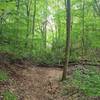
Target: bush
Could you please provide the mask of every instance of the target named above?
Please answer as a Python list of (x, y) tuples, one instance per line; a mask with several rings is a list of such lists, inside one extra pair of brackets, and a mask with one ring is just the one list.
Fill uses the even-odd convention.
[(8, 74), (4, 71), (0, 70), (0, 81), (4, 81), (9, 79), (8, 76)]
[(3, 93), (4, 100), (17, 100), (17, 99), (16, 95), (9, 91), (7, 91)]
[(75, 85), (87, 95), (90, 96), (100, 96), (100, 73), (96, 70), (97, 69), (93, 67), (91, 68), (86, 69), (82, 70), (79, 70), (79, 69), (75, 71), (73, 79), (75, 81), (73, 81)]

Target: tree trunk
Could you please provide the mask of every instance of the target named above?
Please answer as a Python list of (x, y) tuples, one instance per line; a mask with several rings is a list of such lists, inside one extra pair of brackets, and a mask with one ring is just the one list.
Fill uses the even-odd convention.
[(64, 3), (66, 3), (66, 27), (67, 25), (66, 30), (66, 42), (65, 55), (65, 64), (63, 69), (63, 73), (62, 80), (66, 80), (67, 69), (68, 69), (69, 64), (70, 50), (70, 39), (71, 25), (71, 4), (70, 0), (66, 0), (68, 1)]
[(26, 4), (26, 8), (27, 20), (27, 29), (26, 38), (25, 47), (29, 46), (28, 45), (28, 41), (29, 31), (30, 26), (29, 28), (30, 24), (30, 19), (29, 21), (30, 15), (30, 3), (32, 3), (28, 0)]
[[(17, 21), (16, 25), (17, 23), (16, 29), (17, 27), (17, 36), (18, 36), (19, 30), (19, 17), (18, 19), (19, 15), (19, 12), (20, 0), (16, 0), (16, 4), (17, 12), (17, 16), (18, 16), (16, 21)], [(17, 37), (17, 38), (18, 38), (18, 37)]]
[(17, 48), (18, 44), (17, 46), (19, 39), (18, 41), (19, 37), (19, 10), (20, 4), (20, 0), (16, 0), (16, 10), (17, 8), (16, 14), (17, 18), (16, 19), (16, 33), (15, 33), (16, 35), (16, 39), (14, 43), (14, 47)]
[(47, 7), (48, 3), (47, 0), (45, 0), (45, 7), (44, 16), (45, 20), (44, 25), (44, 34), (43, 32), (44, 36), (44, 40), (43, 38), (44, 42), (44, 46), (46, 49), (46, 43), (47, 31)]
[(85, 31), (85, 27), (83, 26), (85, 26), (84, 19), (85, 21), (84, 16), (84, 12), (85, 8), (84, 10), (85, 5), (84, 7), (85, 2), (86, 1), (82, 0), (82, 35), (81, 36), (82, 42), (81, 46), (82, 44), (82, 59), (84, 59), (84, 55), (85, 45), (85, 33), (84, 35)]
[(33, 15), (33, 19), (32, 32), (32, 49), (33, 47), (33, 42), (35, 31), (35, 25), (36, 13), (36, 2), (37, 4), (36, 0), (34, 0), (34, 8)]
[(1, 15), (0, 22), (0, 36), (2, 33), (2, 25), (3, 19)]

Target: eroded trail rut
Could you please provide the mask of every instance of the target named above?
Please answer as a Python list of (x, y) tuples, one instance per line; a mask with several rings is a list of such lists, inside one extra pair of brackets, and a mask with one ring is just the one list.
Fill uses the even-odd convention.
[[(23, 70), (23, 76), (25, 76), (25, 84), (23, 81), (22, 85), (24, 85), (21, 87), (25, 87), (24, 94), (24, 96), (25, 100), (49, 100), (53, 98), (54, 98), (56, 91), (57, 93), (57, 88), (59, 88), (59, 84), (55, 81), (58, 79), (59, 79), (61, 72), (60, 70), (49, 69), (43, 68), (41, 68), (37, 67), (39, 68), (33, 67), (35, 68), (28, 68), (27, 70)], [(59, 73), (57, 72), (59, 71)], [(54, 85), (56, 86), (53, 86)]]
[[(14, 64), (6, 63), (0, 63), (0, 69), (6, 70), (9, 74), (10, 79), (9, 80), (4, 82), (0, 82), (0, 94), (7, 90), (9, 90), (13, 93), (15, 93), (18, 98), (18, 100), (100, 100), (100, 99), (90, 98), (86, 97), (82, 94), (74, 87), (69, 83), (65, 85), (67, 90), (65, 90), (68, 93), (65, 95), (63, 95), (64, 91), (64, 85), (62, 82), (60, 82), (62, 75), (62, 69), (58, 68), (53, 68), (41, 67), (37, 67), (31, 64), (24, 63), (23, 65), (15, 63)], [(73, 66), (69, 68), (70, 76), (72, 73), (72, 72), (79, 66)], [(80, 66), (79, 67), (83, 68), (84, 67)], [(0, 100), (2, 100), (1, 98)]]
[(14, 92), (16, 92), (19, 97), (20, 100), (62, 100), (59, 92), (61, 91), (60, 86), (60, 82), (58, 82), (60, 79), (62, 72), (62, 70), (61, 69), (49, 68), (33, 67), (35, 66), (31, 67), (28, 67), (24, 69), (18, 70), (13, 67), (14, 68), (12, 69), (17, 71), (17, 75), (12, 74), (12, 79), (13, 77), (16, 82), (11, 84), (10, 87), (10, 89)]

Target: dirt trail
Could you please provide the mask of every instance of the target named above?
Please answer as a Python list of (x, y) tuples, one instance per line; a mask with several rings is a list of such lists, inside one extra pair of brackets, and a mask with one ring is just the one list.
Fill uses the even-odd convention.
[[(60, 84), (60, 82), (58, 82), (60, 79), (62, 74), (62, 70), (57, 68), (50, 68), (36, 67), (32, 66), (30, 67), (26, 66), (25, 68), (21, 69), (17, 67), (13, 66), (10, 66), (11, 69), (12, 67), (13, 72), (17, 72), (16, 71), (18, 72), (15, 74), (11, 72), (11, 74), (12, 80), (11, 78), (9, 87), (10, 91), (17, 93), (18, 96), (20, 100), (62, 100), (59, 92), (61, 91)], [(14, 81), (16, 82), (13, 82)]]
[[(24, 98), (23, 96), (24, 100), (53, 100), (52, 97), (53, 99), (57, 91), (57, 88), (59, 88), (59, 83), (58, 85), (57, 79), (58, 81), (60, 77), (62, 72), (61, 71), (57, 69), (46, 68), (32, 67), (34, 68), (29, 68), (24, 70), (21, 72), (24, 77), (24, 79), (22, 83), (20, 84), (22, 88), (24, 96)], [(53, 86), (54, 85), (56, 86)]]
[[(31, 65), (33, 64), (28, 64), (24, 62), (24, 64), (23, 65), (15, 63), (16, 64), (3, 63), (5, 64), (0, 64), (0, 69), (2, 69), (2, 68), (9, 72), (10, 80), (6, 82), (0, 83), (0, 93), (4, 92), (5, 90), (9, 90), (16, 94), (18, 96), (18, 100), (100, 100), (98, 99), (94, 99), (88, 98), (90, 99), (84, 98), (84, 95), (82, 94), (74, 88), (68, 84), (67, 93), (65, 96), (61, 93), (64, 93), (64, 89), (62, 83), (60, 81), (62, 74), (62, 69), (58, 68), (54, 68), (38, 67)], [(77, 67), (74, 66), (70, 67), (69, 74), (71, 74), (76, 68)], [(66, 86), (67, 88), (67, 83)]]
[(67, 100), (71, 100), (73, 99), (69, 99), (67, 97), (62, 96), (63, 89), (62, 88), (63, 85), (62, 84), (60, 81), (62, 74), (62, 69), (58, 68), (51, 68), (43, 67), (39, 67), (32, 65), (32, 63), (26, 61), (25, 63), (25, 61), (20, 63), (21, 62), (16, 62), (12, 63), (8, 61), (5, 62), (1, 61), (0, 64), (0, 69), (2, 69), (6, 70), (9, 74), (10, 78), (7, 82), (1, 83), (0, 84), (0, 93), (2, 93), (6, 90), (9, 90), (14, 93), (18, 96), (18, 100), (66, 100), (66, 97), (67, 99)]

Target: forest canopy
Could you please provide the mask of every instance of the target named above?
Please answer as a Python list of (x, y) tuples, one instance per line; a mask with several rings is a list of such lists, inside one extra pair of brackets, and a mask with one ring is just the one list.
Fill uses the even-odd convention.
[[(18, 58), (30, 58), (37, 62), (41, 64), (62, 64), (64, 61), (64, 56), (66, 41), (66, 17), (65, 0), (14, 0), (0, 0), (0, 51), (13, 53), (17, 55)], [(98, 54), (100, 47), (100, 1), (98, 0), (71, 0), (71, 45), (70, 56), (70, 60), (77, 61), (75, 60), (87, 59), (94, 60), (99, 59)]]
[(0, 0), (0, 100), (58, 100), (100, 100), (100, 0)]

